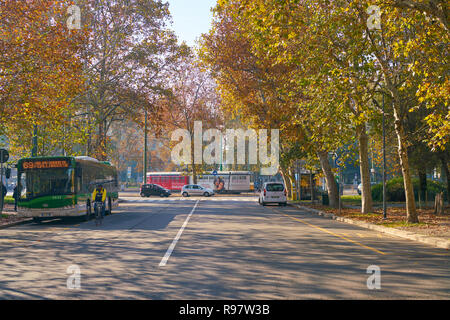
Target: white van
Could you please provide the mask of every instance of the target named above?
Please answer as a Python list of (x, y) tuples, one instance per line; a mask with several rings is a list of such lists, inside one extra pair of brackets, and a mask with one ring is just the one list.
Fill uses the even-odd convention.
[(285, 187), (283, 183), (279, 182), (265, 182), (259, 196), (259, 203), (264, 206), (269, 203), (277, 203), (280, 205), (287, 206), (287, 192)]

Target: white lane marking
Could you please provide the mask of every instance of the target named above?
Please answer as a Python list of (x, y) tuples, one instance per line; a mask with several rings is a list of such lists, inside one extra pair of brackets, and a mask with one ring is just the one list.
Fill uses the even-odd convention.
[(165, 266), (173, 251), (186, 226), (190, 218), (194, 212), (200, 200), (197, 200), (197, 201), (194, 206), (190, 213), (187, 217), (179, 231), (169, 247), (166, 253), (162, 259), (159, 265), (160, 267)]

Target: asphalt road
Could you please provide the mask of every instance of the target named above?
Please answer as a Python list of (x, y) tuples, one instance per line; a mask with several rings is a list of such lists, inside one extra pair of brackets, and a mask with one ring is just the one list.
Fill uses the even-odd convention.
[[(168, 199), (127, 197), (114, 214), (105, 218), (101, 227), (96, 227), (94, 222), (52, 220), (39, 225), (33, 223), (0, 230), (0, 299), (420, 299), (450, 299), (450, 281), (449, 252), (321, 217), (291, 207), (259, 206), (255, 198), (245, 197), (180, 198), (174, 196)], [(381, 271), (381, 289), (368, 290), (367, 279), (372, 275), (367, 273), (367, 267), (377, 265)], [(67, 281), (70, 274), (66, 271), (72, 264), (80, 268), (80, 289), (68, 289)]]

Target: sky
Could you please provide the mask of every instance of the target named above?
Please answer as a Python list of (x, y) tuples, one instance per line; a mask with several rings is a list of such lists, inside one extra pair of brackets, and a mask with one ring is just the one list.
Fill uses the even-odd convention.
[(215, 6), (217, 0), (168, 0), (170, 6), (169, 9), (171, 13), (173, 21), (172, 27), (179, 38), (180, 42), (184, 40), (188, 45), (193, 46), (196, 40), (201, 34), (209, 31), (211, 25), (212, 15), (210, 9)]

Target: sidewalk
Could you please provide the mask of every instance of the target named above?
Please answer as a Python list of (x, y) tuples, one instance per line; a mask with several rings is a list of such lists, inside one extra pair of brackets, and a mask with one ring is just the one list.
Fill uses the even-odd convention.
[(0, 217), (0, 229), (2, 229), (21, 224), (32, 220), (31, 218), (21, 217), (17, 217), (17, 213), (14, 210), (14, 205), (6, 204), (5, 205), (2, 212), (2, 213)]
[(342, 210), (340, 216), (336, 209), (316, 204), (299, 204), (290, 202), (290, 205), (319, 215), (324, 217), (370, 229), (407, 239), (413, 240), (440, 248), (450, 249), (450, 215), (435, 216), (429, 213), (430, 209), (418, 209), (419, 219), (419, 224), (409, 224), (405, 222), (406, 215), (403, 207), (388, 207), (388, 219), (384, 220), (380, 209), (376, 209), (374, 213), (368, 214), (361, 214), (360, 207), (352, 208), (347, 207)]

